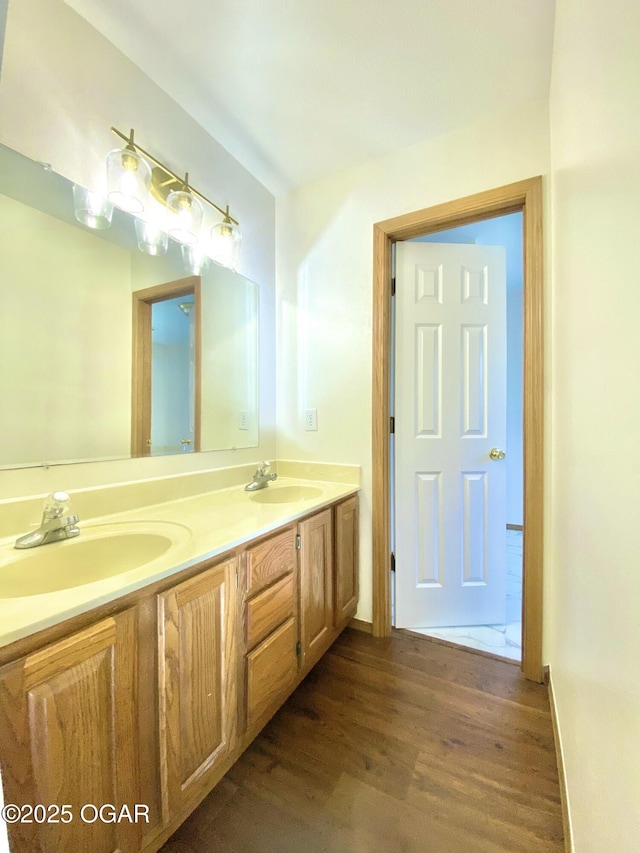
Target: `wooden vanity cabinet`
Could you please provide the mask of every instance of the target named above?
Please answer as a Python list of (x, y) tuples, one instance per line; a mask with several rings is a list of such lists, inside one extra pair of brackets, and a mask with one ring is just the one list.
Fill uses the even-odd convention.
[(244, 553), (245, 567), (245, 584), (247, 597), (251, 597), (272, 584), (279, 578), (294, 572), (296, 564), (294, 534), (294, 527), (289, 527), (283, 531), (270, 536), (248, 547)]
[(246, 592), (244, 609), (245, 671), (245, 704), (244, 727), (245, 733), (257, 732), (290, 692), (298, 674), (298, 608), (295, 533), (294, 526), (267, 538), (248, 548), (244, 555), (245, 562)]
[(346, 627), (355, 613), (357, 608), (359, 589), (359, 527), (358, 522), (359, 512), (358, 497), (354, 496), (335, 506), (334, 601), (334, 626), (340, 629)]
[[(155, 852), (229, 768), (237, 756), (238, 656), (237, 557), (191, 570), (182, 582), (161, 581), (132, 595), (132, 606), (0, 667), (0, 751), (5, 802), (46, 806), (56, 804), (70, 807), (60, 822), (13, 823), (9, 828), (11, 853), (58, 853), (75, 850), (97, 853), (150, 853)], [(132, 813), (136, 803), (148, 807), (148, 819), (107, 821), (95, 818), (92, 806), (127, 806)], [(82, 821), (81, 808), (87, 803), (86, 820)], [(74, 818), (66, 823), (67, 812)]]
[[(357, 500), (354, 496), (223, 556), (159, 581), (70, 621), (66, 637), (62, 625), (21, 641), (13, 660), (6, 649), (0, 671), (0, 754), (5, 803), (69, 806), (73, 821), (16, 823), (9, 826), (11, 853), (58, 853), (75, 850), (96, 853), (155, 853), (211, 789), (335, 639), (355, 611), (357, 600)], [(136, 803), (149, 805), (149, 822), (82, 820), (79, 811), (85, 804), (133, 807)]]
[(207, 569), (158, 595), (158, 666), (159, 722), (162, 816), (165, 824), (182, 812), (191, 800), (212, 787), (226, 769), (220, 769), (235, 747), (237, 709), (236, 588), (236, 558)]
[[(89, 850), (95, 853), (129, 853), (139, 850), (141, 824), (125, 821), (108, 823), (96, 818), (92, 807), (110, 803), (118, 808), (140, 802), (136, 737), (138, 707), (136, 669), (136, 610), (128, 609), (0, 668), (0, 745), (5, 803), (39, 805), (48, 811), (31, 816), (32, 822), (17, 822), (10, 825), (12, 851), (28, 853), (56, 853), (60, 851)], [(68, 806), (64, 811), (57, 811), (55, 806)]]
[(299, 523), (300, 549), (300, 624), (302, 663), (305, 668), (314, 664), (326, 650), (333, 638), (333, 510), (329, 508)]
[(356, 612), (358, 592), (358, 497), (353, 497), (302, 520), (295, 527), (267, 538), (246, 551), (246, 584), (244, 612), (245, 664), (245, 703), (244, 726), (245, 740), (250, 740), (279, 707), (299, 681), (317, 662)]

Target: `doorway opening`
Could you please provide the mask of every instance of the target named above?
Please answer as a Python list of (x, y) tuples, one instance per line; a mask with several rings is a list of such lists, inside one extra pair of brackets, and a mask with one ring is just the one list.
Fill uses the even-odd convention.
[(391, 630), (391, 455), (390, 448), (391, 416), (392, 247), (397, 242), (514, 212), (522, 211), (524, 269), (523, 274), (523, 344), (524, 362), (523, 385), (523, 525), (527, 535), (523, 538), (522, 671), (531, 680), (542, 681), (543, 444), (543, 325), (542, 302), (542, 178), (536, 177), (377, 223), (374, 227), (373, 382), (373, 513), (372, 526), (373, 564), (373, 632), (375, 636), (386, 636)]
[(393, 551), (394, 555), (393, 626), (517, 661), (521, 661), (523, 497), (522, 440), (522, 284), (523, 278), (522, 213), (518, 211), (425, 235), (395, 245), (394, 367), (391, 399), (395, 428), (391, 449)]

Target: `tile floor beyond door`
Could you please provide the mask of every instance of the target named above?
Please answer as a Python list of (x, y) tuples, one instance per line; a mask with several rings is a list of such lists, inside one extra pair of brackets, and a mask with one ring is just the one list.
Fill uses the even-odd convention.
[(489, 625), (430, 628), (414, 627), (411, 631), (458, 644), (467, 647), (485, 651), (515, 660), (521, 661), (521, 642), (522, 628), (521, 624), (522, 602), (522, 569), (523, 531), (507, 530), (507, 580), (506, 625)]

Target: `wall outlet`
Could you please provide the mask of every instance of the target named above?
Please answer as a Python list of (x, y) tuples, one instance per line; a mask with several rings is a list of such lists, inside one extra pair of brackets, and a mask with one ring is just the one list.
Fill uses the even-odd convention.
[(238, 427), (239, 430), (249, 430), (249, 415), (248, 411), (242, 410), (239, 412)]
[(317, 413), (317, 409), (305, 409), (305, 431), (318, 431)]

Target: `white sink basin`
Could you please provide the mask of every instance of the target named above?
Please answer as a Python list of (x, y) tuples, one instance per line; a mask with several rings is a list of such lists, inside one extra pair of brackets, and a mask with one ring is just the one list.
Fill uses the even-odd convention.
[(256, 502), (263, 503), (294, 503), (320, 497), (322, 494), (322, 489), (316, 487), (304, 485), (271, 485), (266, 488), (250, 493), (251, 499)]
[(55, 592), (103, 580), (146, 565), (167, 553), (170, 549), (190, 539), (190, 530), (185, 526), (169, 522), (122, 523), (85, 526), (78, 537), (25, 550), (17, 550), (10, 546), (0, 549), (0, 599), (37, 595)]

